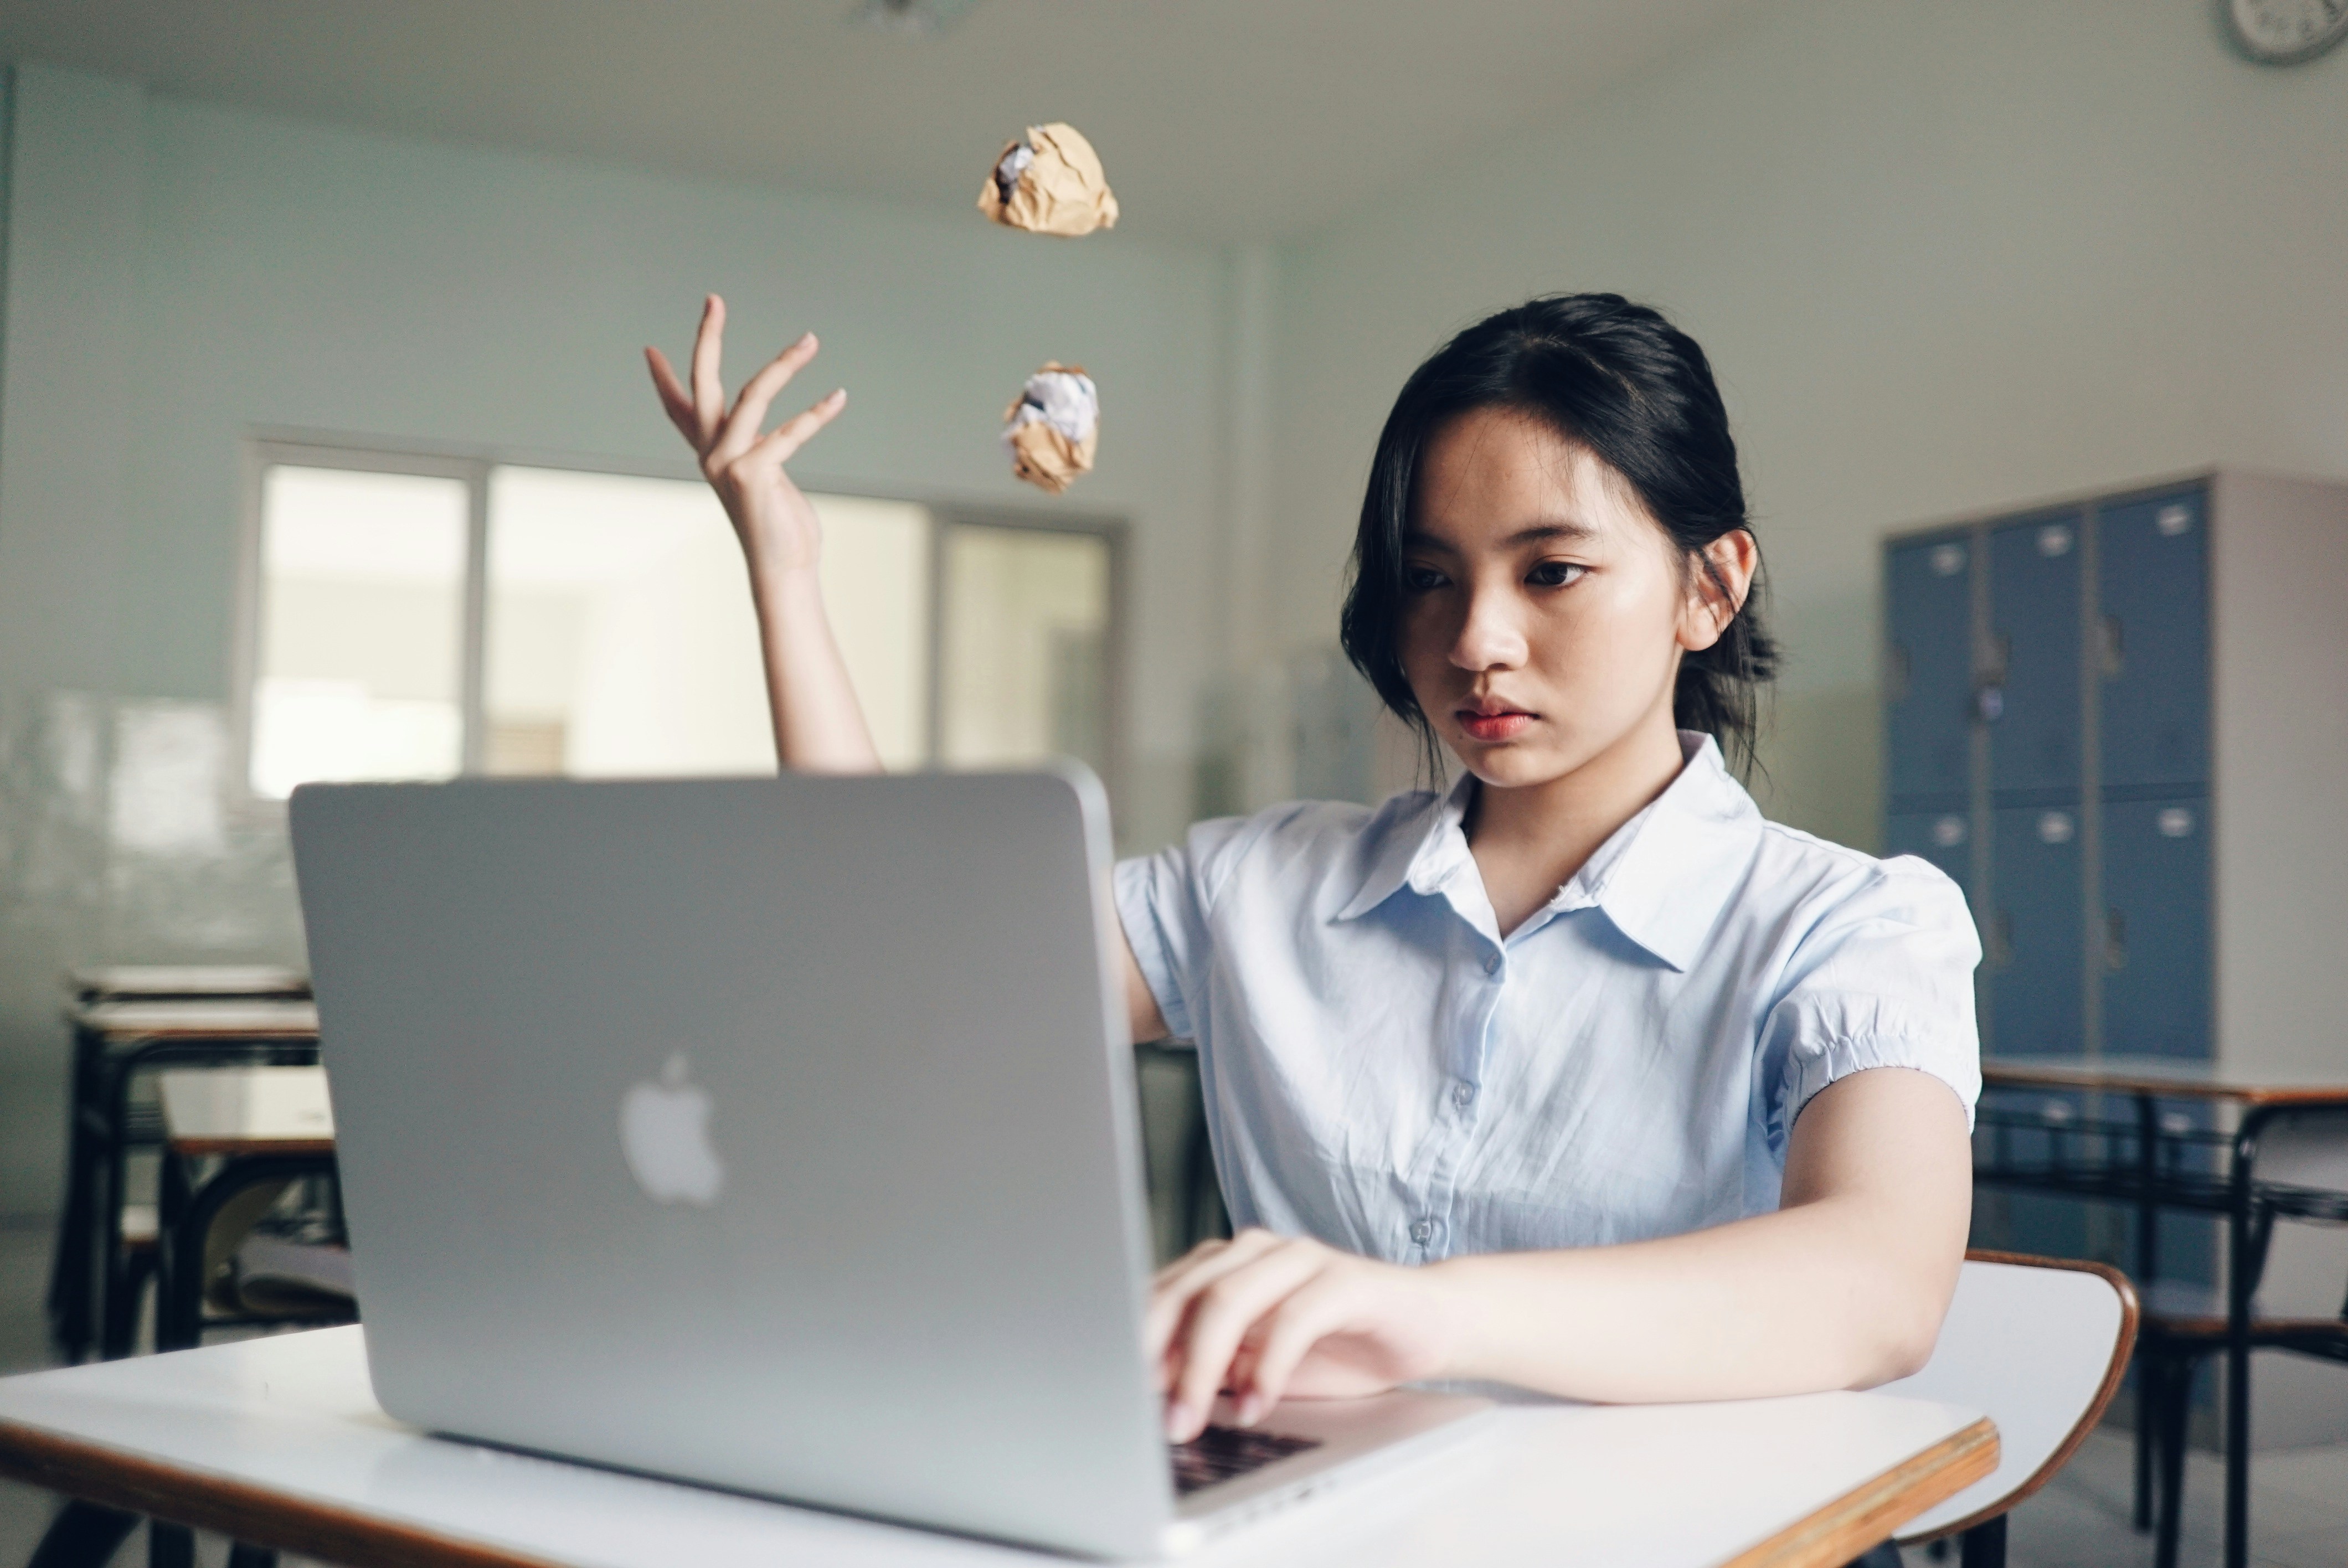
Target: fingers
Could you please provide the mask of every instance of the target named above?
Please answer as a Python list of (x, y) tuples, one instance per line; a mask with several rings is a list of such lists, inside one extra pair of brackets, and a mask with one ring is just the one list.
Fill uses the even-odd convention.
[(710, 451), (711, 461), (722, 463), (745, 451), (759, 441), (759, 430), (772, 400), (795, 374), (814, 357), (819, 345), (810, 331), (764, 366), (745, 384)]
[(809, 408), (768, 434), (737, 461), (743, 463), (786, 462), (844, 408), (847, 398), (844, 389), (836, 389)]
[(1174, 1334), (1200, 1290), (1277, 1245), (1279, 1239), (1264, 1229), (1249, 1228), (1231, 1240), (1203, 1244), (1161, 1271), (1153, 1283), (1151, 1298), (1145, 1316), (1145, 1344), (1148, 1359), (1155, 1366), (1163, 1360)]
[(1204, 1428), (1214, 1399), (1244, 1338), (1264, 1317), (1322, 1272), (1327, 1259), (1319, 1248), (1289, 1243), (1224, 1276), (1200, 1292), (1184, 1326), (1180, 1366), (1166, 1412), (1167, 1431), (1172, 1440), (1186, 1442)]
[(690, 398), (667, 359), (657, 348), (648, 347), (645, 352), (654, 383), (667, 416), (698, 454), (701, 446), (696, 416)]
[(722, 297), (713, 293), (706, 298), (693, 353), (691, 374), (692, 401), (699, 433), (695, 440), (696, 448), (705, 451), (719, 430), (725, 411), (721, 373), (722, 339), (726, 313)]
[(1235, 1415), (1241, 1425), (1251, 1426), (1283, 1398), (1290, 1378), (1315, 1344), (1345, 1323), (1347, 1294), (1341, 1280), (1325, 1273), (1292, 1292), (1279, 1306), (1230, 1380), (1237, 1398)]

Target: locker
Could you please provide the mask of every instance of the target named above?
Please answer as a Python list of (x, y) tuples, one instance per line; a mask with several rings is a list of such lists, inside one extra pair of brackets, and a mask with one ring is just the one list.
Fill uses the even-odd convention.
[(1962, 803), (1969, 786), (1970, 727), (1972, 695), (1972, 580), (1973, 548), (1970, 537), (1962, 534), (1918, 540), (1889, 549), (1886, 561), (1887, 680), (1887, 788), (1895, 802)]
[[(2087, 1204), (2081, 1200), (2024, 1190), (1977, 1194), (1975, 1224), (1971, 1245), (2049, 1256), (2075, 1257), (2091, 1255)], [(2000, 1112), (2019, 1113), (2025, 1125), (2003, 1131), (2003, 1156), (2019, 1165), (2038, 1168), (2065, 1161), (2084, 1163), (2088, 1148), (2083, 1130), (2088, 1109), (2086, 1097), (2076, 1092), (1993, 1091), (1992, 1103)]]
[(1991, 636), (1982, 715), (1988, 722), (1991, 789), (2008, 799), (2019, 793), (2074, 792), (2081, 788), (2081, 516), (2075, 512), (2002, 526), (1988, 536)]
[(1935, 866), (1970, 893), (1972, 849), (1970, 818), (1964, 810), (1895, 813), (1886, 817), (1885, 854), (1889, 856), (1913, 855)]
[(2207, 1060), (2211, 1056), (2210, 898), (2209, 840), (2207, 801), (2199, 796), (2110, 803), (2104, 808), (2101, 830), (2105, 916), (2102, 932), (2103, 1049), (2112, 1055), (2145, 1054)]
[(2198, 488), (2108, 508), (2099, 516), (2096, 531), (2101, 689), (2101, 782), (2106, 791), (2198, 790), (2209, 782), (2209, 704), (2208, 530), (2203, 492)]
[(2079, 814), (2075, 804), (2057, 807), (2005, 807), (1993, 812), (1988, 919), (1987, 1039), (1997, 1055), (2074, 1054), (2084, 1050), (2082, 866)]

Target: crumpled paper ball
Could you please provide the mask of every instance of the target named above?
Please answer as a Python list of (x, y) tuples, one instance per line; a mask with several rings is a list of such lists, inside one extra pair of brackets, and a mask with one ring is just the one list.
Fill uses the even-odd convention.
[(1003, 441), (1013, 457), (1014, 477), (1055, 495), (1063, 492), (1076, 477), (1093, 469), (1098, 434), (1098, 401), (1096, 384), (1081, 368), (1048, 362), (1026, 381), (1023, 393), (1006, 409)]
[(1120, 212), (1117, 200), (1107, 186), (1100, 160), (1090, 143), (1070, 125), (1056, 122), (1029, 128), (1025, 138), (1008, 143), (991, 170), (979, 197), (978, 207), (992, 221), (1029, 231), (1077, 238), (1101, 228), (1113, 228)]

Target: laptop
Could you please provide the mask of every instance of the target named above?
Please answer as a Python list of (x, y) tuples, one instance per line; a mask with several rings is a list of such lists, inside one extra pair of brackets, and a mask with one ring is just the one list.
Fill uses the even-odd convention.
[(1076, 767), (1025, 774), (596, 782), (539, 780), (303, 786), (290, 815), (371, 1377), (386, 1412), (432, 1431), (920, 1525), (1112, 1558), (1183, 1552), (1222, 1527), (1456, 1436), (1488, 1401), (1410, 1389), (1357, 1401), (1287, 1401), (1258, 1425), (1169, 1450), (1139, 1337), (1150, 1269), (1133, 1073), (1113, 948), (1105, 798), (1091, 774)]

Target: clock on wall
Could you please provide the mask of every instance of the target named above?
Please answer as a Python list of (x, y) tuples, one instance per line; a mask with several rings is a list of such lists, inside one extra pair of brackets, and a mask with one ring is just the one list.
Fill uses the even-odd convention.
[(2264, 64), (2287, 65), (2312, 59), (2336, 46), (2348, 32), (2348, 0), (2220, 0), (2230, 35), (2238, 46), (2251, 58)]

